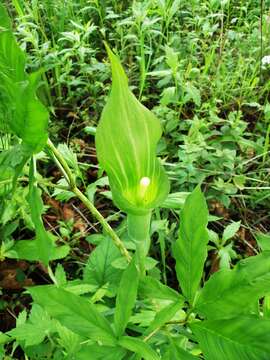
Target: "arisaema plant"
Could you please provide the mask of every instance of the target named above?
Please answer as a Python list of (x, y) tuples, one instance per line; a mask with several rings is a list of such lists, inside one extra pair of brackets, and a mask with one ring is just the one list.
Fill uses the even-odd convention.
[[(138, 101), (129, 89), (127, 77), (116, 55), (107, 46), (112, 68), (112, 89), (98, 127), (96, 137), (97, 154), (100, 164), (108, 175), (115, 204), (127, 214), (128, 234), (137, 246), (137, 255), (132, 258), (121, 240), (90, 201), (77, 187), (76, 177), (62, 155), (47, 138), (48, 113), (36, 95), (38, 73), (29, 75), (25, 70), (25, 56), (16, 43), (6, 11), (0, 4), (0, 132), (8, 132), (10, 137), (15, 139), (15, 146), (9, 149), (2, 146), (0, 156), (0, 179), (8, 182), (12, 177), (14, 185), (25, 163), (29, 160), (28, 194), (27, 198), (37, 239), (33, 241), (18, 241), (16, 248), (21, 257), (27, 260), (41, 261), (46, 265), (52, 260), (60, 257), (52, 243), (52, 237), (43, 226), (41, 192), (37, 183), (35, 154), (45, 147), (66, 178), (70, 189), (97, 218), (129, 264), (123, 272), (116, 265), (119, 258), (116, 248), (109, 246), (110, 240), (102, 234), (100, 242), (90, 256), (82, 280), (69, 281), (62, 266), (57, 267), (54, 273), (47, 267), (53, 284), (30, 287), (28, 291), (32, 297), (34, 303), (28, 320), (25, 312), (20, 315), (15, 328), (5, 335), (0, 333), (0, 359), (5, 351), (3, 344), (10, 343), (6, 351), (19, 345), (28, 359), (46, 358), (50, 359), (103, 360), (173, 360), (177, 359), (234, 360), (269, 360), (270, 327), (268, 298), (270, 285), (270, 253), (268, 243), (261, 254), (242, 260), (232, 268), (223, 269), (213, 274), (205, 282), (205, 272), (209, 235), (207, 228), (209, 216), (206, 199), (198, 186), (186, 199), (181, 210), (178, 240), (172, 239), (179, 291), (169, 287), (150, 275), (145, 276), (145, 261), (150, 241), (150, 222), (153, 209), (162, 205), (169, 192), (169, 180), (156, 154), (156, 147), (161, 135), (161, 126), (155, 116)], [(3, 190), (10, 195), (12, 186)], [(0, 209), (3, 195), (0, 191)], [(5, 231), (0, 231), (0, 241)]]
[(106, 46), (112, 69), (112, 88), (106, 105), (101, 116), (96, 135), (96, 146), (98, 159), (101, 165), (108, 175), (113, 198), (116, 205), (127, 214), (129, 236), (136, 242), (138, 258), (142, 272), (144, 272), (144, 260), (149, 247), (149, 229), (152, 210), (160, 205), (168, 195), (169, 189), (168, 177), (161, 163), (156, 154), (156, 147), (162, 133), (160, 122), (153, 113), (139, 102), (129, 88), (127, 76), (117, 56)]

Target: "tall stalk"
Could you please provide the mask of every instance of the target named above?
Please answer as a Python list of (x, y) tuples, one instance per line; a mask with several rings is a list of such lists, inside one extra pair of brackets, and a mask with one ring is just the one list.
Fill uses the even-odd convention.
[(146, 258), (150, 247), (150, 227), (152, 211), (148, 213), (143, 215), (138, 215), (128, 214), (127, 218), (128, 232), (129, 237), (133, 240), (136, 246), (136, 250), (137, 262), (141, 275), (144, 276), (146, 272), (145, 263)]

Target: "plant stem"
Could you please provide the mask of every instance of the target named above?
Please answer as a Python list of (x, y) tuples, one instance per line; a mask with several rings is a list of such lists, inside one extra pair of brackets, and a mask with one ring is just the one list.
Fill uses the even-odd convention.
[(142, 215), (138, 215), (128, 214), (127, 219), (128, 231), (129, 237), (133, 240), (136, 245), (137, 262), (140, 270), (141, 276), (144, 276), (146, 271), (145, 266), (145, 262), (147, 254), (149, 250), (150, 244), (150, 225), (152, 212)]
[(76, 179), (63, 156), (48, 138), (47, 144), (48, 148), (52, 153), (55, 159), (57, 160), (56, 163), (62, 172), (69, 184), (71, 190), (91, 212), (93, 216), (97, 219), (102, 226), (105, 232), (110, 236), (114, 243), (121, 253), (126, 259), (129, 263), (132, 260), (125, 246), (118, 236), (105, 219), (102, 215), (96, 208), (92, 202), (82, 193), (76, 185)]
[(57, 161), (56, 163), (62, 172), (64, 176), (68, 182), (71, 190), (73, 191), (73, 190), (76, 186), (76, 181), (75, 177), (72, 172), (63, 156), (62, 155), (53, 144), (50, 139), (48, 139), (47, 144), (48, 148), (51, 150)]

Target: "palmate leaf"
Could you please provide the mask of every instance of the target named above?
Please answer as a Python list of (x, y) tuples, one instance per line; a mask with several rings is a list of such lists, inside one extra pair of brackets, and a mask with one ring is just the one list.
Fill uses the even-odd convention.
[(206, 360), (268, 360), (270, 352), (270, 320), (264, 319), (258, 319), (250, 317), (238, 317), (231, 319), (224, 320), (206, 321), (192, 324), (191, 328), (197, 338)]
[(173, 249), (175, 260), (176, 258), (176, 271), (178, 280), (184, 295), (190, 303), (192, 303), (201, 280), (204, 264), (207, 254), (208, 233), (206, 228), (208, 220), (208, 211), (205, 199), (199, 187), (196, 187), (194, 191), (189, 195), (181, 212), (179, 237), (176, 242)]
[(110, 290), (114, 292), (118, 289), (121, 274), (121, 270), (114, 268), (112, 265), (113, 262), (120, 257), (119, 251), (111, 240), (110, 238), (104, 237), (100, 244), (93, 250), (89, 256), (88, 260), (84, 269), (84, 273), (83, 278), (86, 283), (95, 285), (100, 288), (106, 284), (108, 284)]
[[(136, 214), (142, 214), (161, 204), (168, 194), (169, 188), (169, 184), (167, 176), (164, 170), (156, 156), (156, 145), (160, 138), (162, 133), (160, 124), (157, 118), (137, 100), (130, 90), (128, 84), (128, 80), (117, 56), (107, 47), (108, 54), (111, 62), (112, 70), (112, 89), (106, 105), (102, 113), (101, 119), (97, 128), (96, 137), (96, 146), (98, 159), (101, 165), (108, 174), (114, 200), (117, 206), (124, 211)], [(144, 179), (147, 179), (147, 185), (144, 184)]]
[(0, 4), (0, 73), (0, 130), (5, 131), (8, 129), (16, 134), (33, 153), (41, 151), (46, 143), (47, 139), (48, 112), (44, 106), (38, 99), (36, 95), (36, 91), (39, 83), (40, 72), (33, 73), (30, 75), (25, 72), (26, 59), (24, 54), (18, 45), (12, 32), (10, 21), (4, 6)]
[(239, 262), (233, 270), (222, 270), (212, 275), (203, 288), (196, 303), (196, 310), (209, 319), (225, 318), (231, 317), (245, 313), (249, 313), (253, 311), (256, 304), (260, 298), (270, 293), (270, 250), (259, 255), (248, 258)]

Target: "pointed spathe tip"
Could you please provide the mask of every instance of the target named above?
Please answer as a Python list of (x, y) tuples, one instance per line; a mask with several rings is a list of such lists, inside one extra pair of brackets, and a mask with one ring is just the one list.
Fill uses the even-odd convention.
[(104, 45), (110, 61), (111, 65), (113, 82), (114, 84), (114, 82), (128, 84), (128, 79), (123, 68), (119, 59), (117, 55), (112, 51), (110, 47), (106, 41), (103, 41)]

